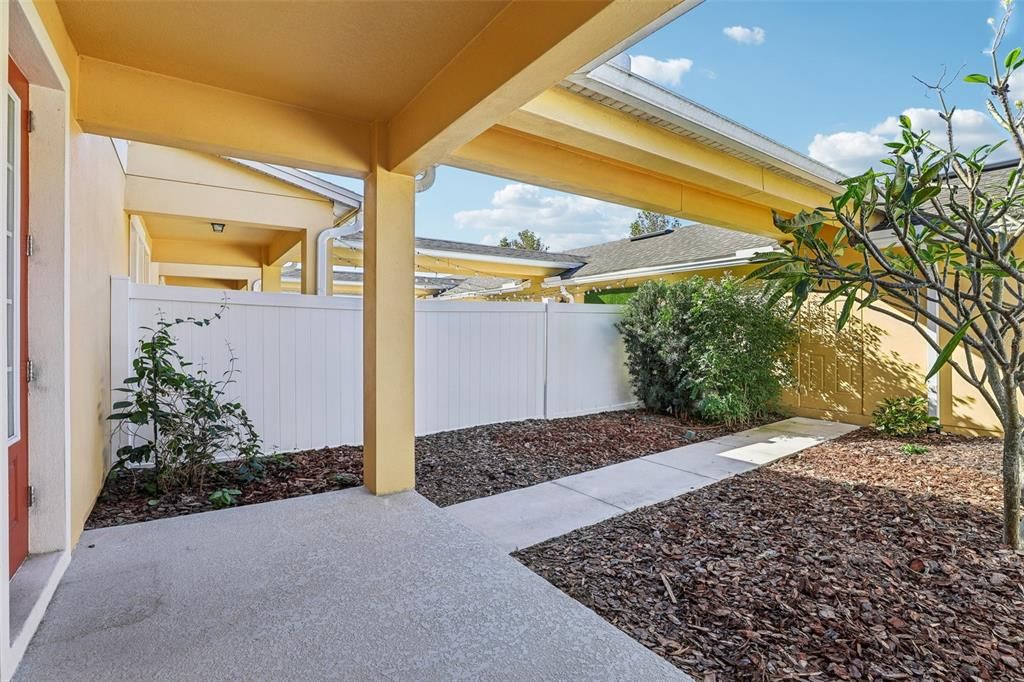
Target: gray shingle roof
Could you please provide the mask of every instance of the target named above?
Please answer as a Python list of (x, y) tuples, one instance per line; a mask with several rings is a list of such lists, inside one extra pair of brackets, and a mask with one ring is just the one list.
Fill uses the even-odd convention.
[(777, 241), (769, 238), (704, 224), (689, 224), (678, 228), (671, 232), (634, 241), (629, 238), (577, 249), (573, 251), (587, 260), (586, 264), (575, 270), (563, 274), (563, 278), (589, 276), (634, 269), (687, 263), (734, 256), (737, 251), (775, 246)]
[[(578, 263), (582, 262), (581, 258), (577, 255), (572, 254), (502, 247), (431, 238), (417, 237), (414, 244), (417, 249), (455, 252), (483, 256), (489, 256), (527, 260), (544, 261), (555, 263)], [(342, 241), (363, 241), (363, 232), (357, 232), (352, 235), (343, 237)]]
[[(1011, 172), (1017, 167), (1018, 163), (1017, 159), (993, 163), (986, 166), (982, 174), (979, 186), (980, 190), (993, 198), (1000, 198), (1005, 196), (1007, 183)], [(944, 185), (942, 191), (937, 198), (942, 205), (949, 205), (950, 194)], [(968, 198), (965, 192), (961, 191), (957, 193), (958, 198), (962, 203)], [(954, 180), (953, 185), (960, 186), (959, 180)]]
[(488, 291), (501, 288), (502, 286), (514, 284), (517, 280), (506, 278), (487, 277), (477, 276), (467, 278), (455, 286), (445, 291), (441, 296), (442, 298), (460, 295), (478, 293), (482, 291)]

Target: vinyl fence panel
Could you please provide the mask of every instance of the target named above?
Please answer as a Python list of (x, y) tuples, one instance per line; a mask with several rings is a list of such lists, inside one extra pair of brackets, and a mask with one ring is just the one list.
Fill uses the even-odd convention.
[[(174, 328), (181, 353), (216, 378), (235, 368), (229, 397), (243, 403), (269, 451), (291, 451), (362, 442), (362, 301), (357, 298), (224, 291), (134, 284), (122, 278), (112, 279), (111, 386), (120, 387), (131, 370), (131, 361), (143, 331), (161, 317), (207, 319), (222, 311), (222, 316), (206, 328), (185, 324)], [(423, 301), (416, 302), (415, 361), (416, 431), (419, 435), (496, 422), (569, 416), (633, 406), (634, 402), (623, 364), (623, 346), (614, 325), (620, 313), (619, 306), (489, 302)]]

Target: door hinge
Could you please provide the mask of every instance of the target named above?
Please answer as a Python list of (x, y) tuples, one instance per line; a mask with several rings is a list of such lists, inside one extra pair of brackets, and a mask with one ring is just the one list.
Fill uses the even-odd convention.
[(36, 500), (36, 492), (35, 487), (30, 485), (28, 488), (28, 507), (34, 507)]
[(35, 128), (35, 118), (34, 111), (29, 110), (28, 115), (28, 132), (30, 133), (34, 132)]
[(34, 246), (35, 241), (33, 234), (28, 234), (26, 237), (26, 255), (30, 257), (33, 256), (35, 247)]
[(35, 367), (33, 362), (30, 358), (26, 362), (26, 383), (32, 383), (35, 379)]

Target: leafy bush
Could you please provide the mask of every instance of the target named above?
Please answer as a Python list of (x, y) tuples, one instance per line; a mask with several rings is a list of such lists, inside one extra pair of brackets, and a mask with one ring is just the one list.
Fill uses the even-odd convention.
[(732, 423), (747, 421), (775, 410), (783, 387), (793, 379), (790, 352), (797, 339), (796, 327), (771, 297), (769, 287), (748, 286), (729, 276), (716, 280), (695, 277), (675, 283), (645, 282), (630, 300), (618, 327), (623, 336), (635, 393), (648, 408), (678, 414), (690, 414), (709, 421)]
[(927, 401), (921, 396), (905, 396), (882, 400), (873, 413), (873, 424), (876, 429), (888, 435), (897, 436), (919, 436), (925, 433), (931, 428), (938, 428), (939, 424), (937, 419), (929, 415)]
[(193, 367), (177, 349), (172, 331), (176, 326), (189, 324), (202, 327), (221, 317), (223, 308), (211, 319), (179, 318), (171, 322), (161, 318), (155, 328), (143, 327), (150, 335), (141, 340), (133, 364), (133, 373), (117, 391), (126, 394), (125, 399), (115, 402), (109, 419), (118, 423), (115, 432), (127, 436), (127, 444), (118, 449), (115, 469), (131, 464), (151, 464), (154, 469), (154, 493), (172, 487), (202, 488), (205, 478), (215, 468), (217, 455), (243, 459), (253, 469), (259, 467), (255, 459), (260, 454), (260, 439), (242, 404), (226, 399), (226, 391), (234, 381), (236, 359), (232, 352), (228, 369), (220, 379), (211, 379), (205, 369)]
[(900, 450), (903, 454), (910, 455), (921, 455), (929, 452), (929, 448), (920, 444), (908, 443), (901, 446)]

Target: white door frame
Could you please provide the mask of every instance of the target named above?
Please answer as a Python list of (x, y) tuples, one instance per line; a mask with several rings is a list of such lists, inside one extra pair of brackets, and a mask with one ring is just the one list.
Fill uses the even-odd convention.
[[(9, 0), (0, 11), (0, 47), (17, 62), (29, 81), (34, 128), (29, 140), (29, 229), (35, 244), (29, 276), (29, 334), (33, 341), (33, 363), (38, 369), (29, 394), (29, 479), (36, 492), (36, 503), (29, 509), (30, 557), (11, 581), (0, 581), (0, 680), (11, 678), (70, 560), (71, 542), (70, 509), (70, 278), (70, 102), (70, 81), (33, 1)], [(9, 562), (9, 526), (6, 517), (0, 525), (0, 565)], [(0, 514), (8, 514), (7, 467), (0, 467)], [(29, 590), (18, 579), (27, 568), (36, 571), (37, 588)], [(0, 428), (7, 429), (6, 391), (0, 397)], [(0, 357), (6, 357), (6, 321), (0, 318)], [(0, 211), (6, 211), (8, 199), (5, 186), (0, 186)], [(0, 239), (0, 263), (6, 269), (6, 246)], [(6, 107), (0, 109), (0, 130), (6, 130)], [(6, 276), (0, 278), (0, 296), (5, 296)], [(6, 138), (0, 140), (0, 154), (6, 154)], [(19, 622), (12, 628), (12, 603)], [(6, 460), (5, 438), (1, 446)], [(32, 556), (46, 559), (33, 562)]]

